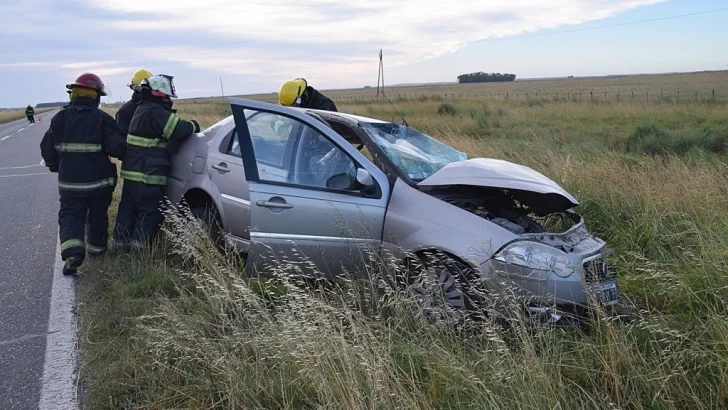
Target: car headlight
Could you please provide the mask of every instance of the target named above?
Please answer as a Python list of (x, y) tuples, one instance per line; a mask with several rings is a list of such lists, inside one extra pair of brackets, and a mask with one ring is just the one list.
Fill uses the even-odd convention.
[(531, 241), (518, 241), (510, 244), (495, 255), (494, 259), (502, 262), (516, 265), (538, 270), (552, 272), (558, 276), (566, 278), (571, 275), (575, 270), (573, 262), (565, 252), (548, 245), (542, 243)]

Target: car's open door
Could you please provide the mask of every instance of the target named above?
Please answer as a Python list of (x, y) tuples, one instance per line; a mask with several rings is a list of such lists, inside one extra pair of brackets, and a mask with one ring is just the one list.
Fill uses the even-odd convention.
[(385, 174), (332, 129), (301, 111), (267, 103), (231, 98), (231, 105), (242, 155), (251, 206), (250, 246), (247, 268), (249, 274), (270, 274), (283, 271), (292, 272), (299, 268), (302, 273), (332, 275), (345, 271), (354, 274), (365, 274), (378, 256), (390, 186)]

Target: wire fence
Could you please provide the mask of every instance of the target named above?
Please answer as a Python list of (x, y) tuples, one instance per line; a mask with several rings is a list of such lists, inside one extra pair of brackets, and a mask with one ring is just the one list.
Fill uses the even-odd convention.
[[(716, 103), (725, 101), (725, 96), (721, 95), (714, 89), (708, 90), (688, 90), (652, 91), (646, 90), (622, 91), (566, 91), (554, 92), (550, 91), (534, 92), (502, 92), (498, 93), (490, 92), (468, 93), (405, 93), (387, 94), (388, 98), (393, 101), (403, 102), (428, 101), (439, 101), (443, 102), (450, 101), (495, 99), (507, 101), (533, 101), (598, 102), (602, 101), (615, 102), (669, 102), (673, 103), (684, 102), (709, 102)], [(331, 95), (332, 100), (341, 103), (374, 103), (378, 101), (387, 101), (380, 96), (378, 100), (377, 95), (353, 95), (347, 96)]]

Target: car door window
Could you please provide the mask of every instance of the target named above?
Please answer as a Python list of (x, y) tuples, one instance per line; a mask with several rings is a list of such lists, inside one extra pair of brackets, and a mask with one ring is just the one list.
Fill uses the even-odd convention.
[(226, 153), (229, 155), (235, 156), (237, 157), (241, 157), (240, 145), (235, 131), (234, 130), (231, 140), (230, 146)]
[(240, 146), (237, 134), (237, 132), (234, 128), (222, 141), (219, 148), (219, 151), (221, 154), (228, 155), (240, 158), (242, 157)]
[(347, 190), (355, 186), (357, 165), (346, 152), (333, 143), (328, 137), (309, 125), (289, 117), (269, 113), (261, 112), (248, 117), (248, 124), (259, 174), (260, 181), (281, 182), (303, 187), (337, 190)]

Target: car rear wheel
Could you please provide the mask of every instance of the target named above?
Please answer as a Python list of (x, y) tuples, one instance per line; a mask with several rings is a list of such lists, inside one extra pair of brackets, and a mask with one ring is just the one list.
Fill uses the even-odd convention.
[(479, 311), (478, 297), (475, 295), (477, 287), (475, 281), (477, 276), (475, 271), (464, 263), (451, 256), (442, 252), (428, 251), (418, 254), (416, 258), (410, 258), (406, 263), (407, 289), (415, 298), (422, 313), (431, 321), (458, 321)]
[(190, 207), (190, 211), (195, 218), (200, 221), (206, 234), (208, 234), (213, 242), (219, 249), (223, 249), (225, 246), (225, 238), (220, 217), (214, 204), (207, 204), (201, 205), (197, 205)]

